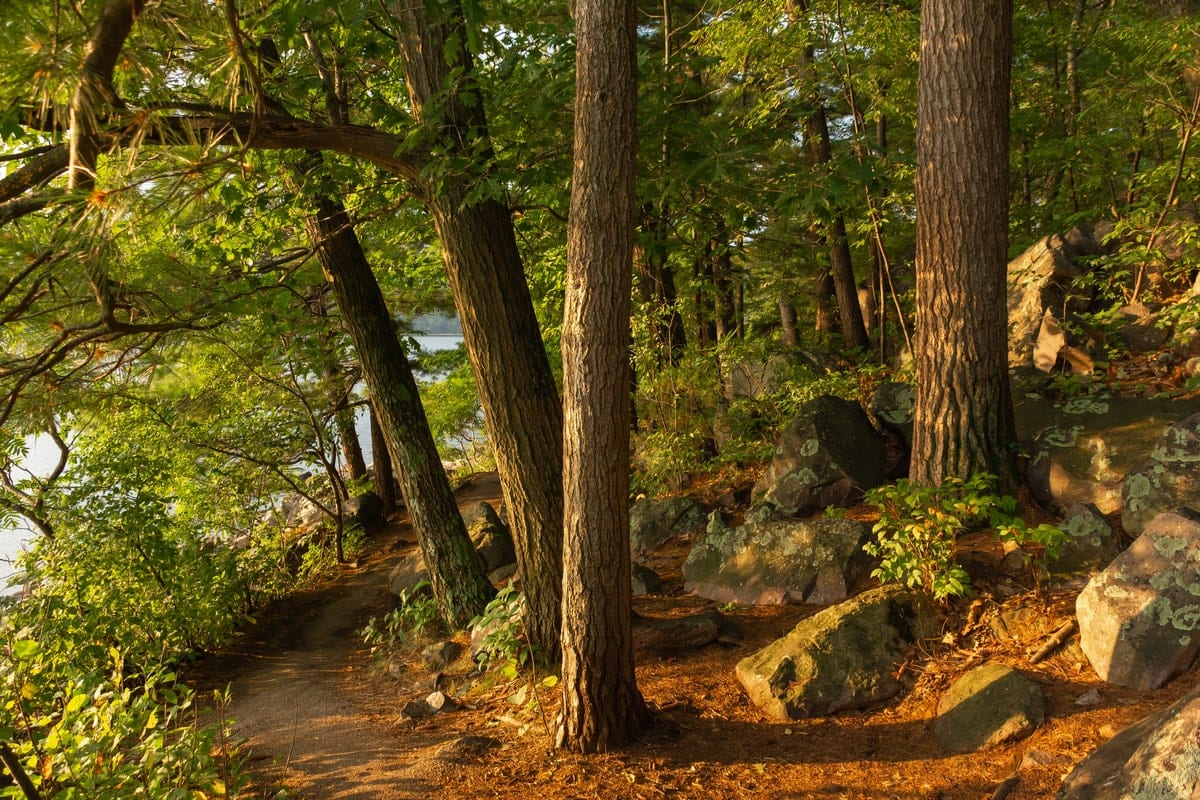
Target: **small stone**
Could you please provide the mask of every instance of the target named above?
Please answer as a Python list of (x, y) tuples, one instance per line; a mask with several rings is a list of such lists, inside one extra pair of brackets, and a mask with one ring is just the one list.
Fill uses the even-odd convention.
[(434, 691), (427, 696), (424, 701), (428, 707), (432, 709), (434, 713), (453, 711), (457, 709), (457, 703), (442, 691)]
[(1102, 702), (1100, 693), (1097, 688), (1093, 688), (1078, 697), (1075, 701), (1075, 705), (1083, 707), (1090, 707), (1098, 705)]
[(501, 742), (495, 738), (486, 736), (466, 735), (451, 742), (439, 749), (435, 754), (435, 758), (445, 761), (456, 762), (477, 758), (490, 750), (500, 746)]
[(450, 640), (444, 640), (432, 644), (424, 648), (421, 653), (422, 663), (429, 672), (439, 672), (443, 670), (456, 660), (462, 653), (464, 649), (462, 645)]

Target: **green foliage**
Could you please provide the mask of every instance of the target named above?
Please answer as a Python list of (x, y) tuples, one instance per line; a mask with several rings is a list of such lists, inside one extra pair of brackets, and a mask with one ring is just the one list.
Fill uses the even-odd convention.
[(488, 604), (483, 614), (472, 620), (469, 626), (471, 630), (481, 629), (486, 631), (482, 644), (475, 658), (485, 670), (496, 670), (507, 679), (515, 679), (523, 668), (533, 662), (531, 648), (526, 640), (522, 619), (524, 608), (523, 598), (510, 581)]
[(873, 529), (877, 542), (863, 546), (866, 552), (881, 559), (880, 565), (871, 575), (885, 582), (896, 582), (928, 592), (937, 600), (968, 594), (970, 578), (956, 560), (956, 540), (960, 534), (986, 525), (995, 529), (996, 535), (1003, 540), (1037, 548), (1043, 558), (1055, 558), (1065, 541), (1064, 534), (1054, 526), (1042, 525), (1029, 529), (1015, 515), (1018, 508), (1015, 498), (994, 495), (996, 477), (989, 475), (978, 475), (968, 480), (950, 479), (939, 486), (920, 486), (905, 480), (869, 491), (865, 501), (879, 509), (880, 517)]
[[(238, 796), (245, 782), (240, 758), (227, 739), (228, 730), (220, 711), (229, 698), (219, 693), (214, 697), (217, 722), (201, 724), (194, 693), (177, 682), (175, 675), (159, 664), (131, 673), (121, 651), (112, 646), (105, 651), (105, 664), (75, 664), (71, 650), (87, 643), (72, 639), (36, 638), (33, 627), (15, 628), (23, 614), (19, 609), (0, 622), (4, 645), (0, 650), (0, 678), (6, 698), (0, 706), (0, 740), (8, 742), (42, 798), (114, 800), (137, 797), (173, 799)], [(0, 787), (0, 797), (23, 798), (23, 793), (15, 786)]]
[(380, 660), (400, 646), (418, 640), (429, 631), (437, 628), (439, 619), (436, 602), (429, 591), (430, 585), (426, 580), (416, 586), (411, 593), (406, 590), (399, 595), (398, 606), (379, 618), (372, 616), (360, 632), (360, 636), (376, 660)]

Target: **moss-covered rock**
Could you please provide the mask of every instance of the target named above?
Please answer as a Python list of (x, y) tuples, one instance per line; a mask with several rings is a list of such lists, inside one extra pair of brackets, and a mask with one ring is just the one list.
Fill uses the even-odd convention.
[(832, 606), (800, 622), (790, 633), (738, 663), (735, 673), (753, 703), (778, 719), (796, 719), (869, 706), (894, 696), (901, 688), (893, 673), (907, 646), (937, 631), (936, 619), (927, 596), (891, 585), (870, 591), (836, 606)]
[(936, 740), (943, 749), (959, 753), (968, 753), (993, 747), (1028, 735), (1045, 720), (1045, 699), (1039, 686), (1009, 667), (998, 664), (987, 664), (965, 673), (952, 684), (939, 701), (934, 729)]
[(865, 574), (869, 563), (862, 547), (871, 534), (867, 525), (853, 520), (820, 518), (807, 521), (790, 520), (751, 522), (735, 528), (726, 527), (715, 514), (706, 533), (694, 546), (682, 568), (686, 589), (711, 600), (752, 605), (803, 602), (826, 605), (846, 598), (852, 583)]
[(782, 516), (805, 516), (830, 506), (849, 506), (859, 501), (865, 491), (884, 482), (885, 451), (866, 414), (858, 403), (831, 396), (821, 396), (805, 404), (778, 439), (772, 461), (753, 491), (756, 503), (769, 504)]

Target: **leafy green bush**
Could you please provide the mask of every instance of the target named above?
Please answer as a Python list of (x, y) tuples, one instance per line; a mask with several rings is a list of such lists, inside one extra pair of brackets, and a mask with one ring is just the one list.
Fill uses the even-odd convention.
[(361, 638), (370, 648), (370, 653), (378, 659), (383, 657), (400, 645), (418, 638), (427, 631), (436, 627), (439, 619), (436, 601), (428, 591), (430, 585), (428, 581), (421, 581), (410, 594), (406, 589), (399, 594), (399, 605), (378, 619), (372, 615), (360, 633)]
[(496, 668), (507, 678), (515, 679), (523, 667), (532, 662), (531, 646), (527, 644), (522, 623), (524, 605), (523, 598), (510, 582), (488, 603), (483, 614), (472, 620), (469, 626), (470, 630), (481, 629), (486, 631), (481, 648), (475, 658), (485, 670)]
[(986, 525), (995, 529), (998, 537), (1026, 546), (1036, 546), (1042, 558), (1055, 558), (1066, 538), (1055, 526), (1042, 525), (1029, 530), (1015, 514), (1019, 507), (1013, 497), (994, 495), (995, 476), (983, 474), (967, 480), (949, 479), (939, 486), (920, 486), (905, 480), (869, 491), (865, 500), (881, 512), (873, 530), (877, 542), (863, 546), (866, 552), (881, 559), (880, 565), (871, 575), (885, 582), (895, 582), (927, 591), (937, 600), (969, 593), (969, 577), (955, 559), (957, 535)]

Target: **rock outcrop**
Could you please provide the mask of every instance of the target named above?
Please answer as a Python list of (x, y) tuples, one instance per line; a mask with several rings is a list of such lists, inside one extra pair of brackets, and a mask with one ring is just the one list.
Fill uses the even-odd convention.
[(1148, 454), (1125, 478), (1122, 495), (1123, 499), (1122, 524), (1128, 534), (1135, 535), (1141, 533), (1147, 523), (1161, 512), (1180, 506), (1185, 506), (1200, 510), (1200, 412), (1166, 428)]

